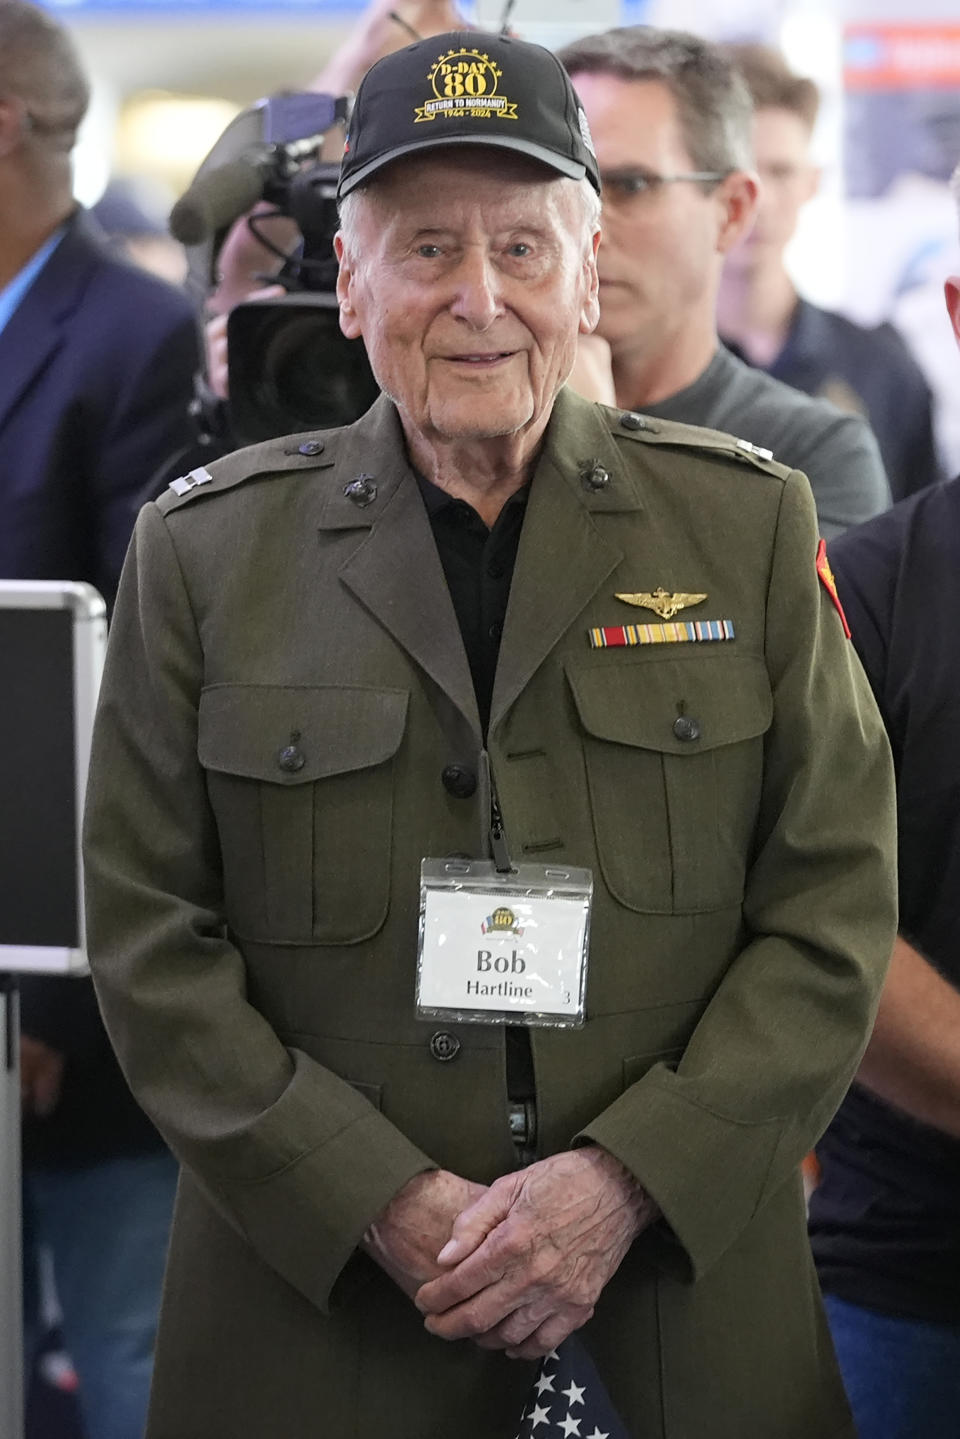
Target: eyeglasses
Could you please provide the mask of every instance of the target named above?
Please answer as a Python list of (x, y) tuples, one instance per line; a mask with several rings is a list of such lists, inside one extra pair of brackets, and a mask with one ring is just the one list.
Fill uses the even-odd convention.
[(688, 172), (668, 174), (659, 174), (639, 169), (624, 169), (600, 174), (603, 196), (613, 201), (628, 199), (657, 190), (668, 183), (687, 182), (699, 184), (717, 184), (726, 178), (732, 171), (712, 172)]

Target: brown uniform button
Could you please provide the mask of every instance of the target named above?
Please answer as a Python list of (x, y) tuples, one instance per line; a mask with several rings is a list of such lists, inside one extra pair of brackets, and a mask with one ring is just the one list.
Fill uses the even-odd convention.
[(467, 767), (459, 764), (451, 764), (442, 769), (441, 780), (446, 790), (455, 797), (464, 799), (469, 798), (475, 793), (477, 786), (477, 778), (475, 773)]
[(438, 1031), (433, 1034), (429, 1041), (429, 1047), (432, 1057), (439, 1062), (448, 1062), (456, 1058), (461, 1048), (461, 1042), (457, 1036), (447, 1031)]
[(698, 721), (691, 716), (681, 715), (674, 721), (673, 732), (677, 739), (683, 741), (693, 741), (698, 739), (701, 733)]

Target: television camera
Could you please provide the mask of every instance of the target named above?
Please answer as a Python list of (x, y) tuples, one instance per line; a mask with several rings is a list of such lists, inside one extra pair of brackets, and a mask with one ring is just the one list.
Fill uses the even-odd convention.
[[(311, 92), (285, 92), (262, 99), (239, 114), (221, 135), (169, 216), (171, 233), (187, 247), (189, 288), (202, 304), (217, 283), (217, 257), (232, 226), (241, 216), (264, 247), (284, 263), (275, 279), (288, 293), (274, 301), (242, 302), (230, 311), (227, 325), (229, 402), (219, 401), (202, 380), (198, 387), (198, 415), (203, 433), (222, 450), (286, 434), (347, 424), (362, 415), (379, 393), (361, 340), (349, 340), (340, 332), (333, 239), (337, 229), (336, 185), (339, 166), (321, 159), (326, 135), (335, 128), (345, 129), (349, 99)], [(290, 255), (270, 238), (265, 227), (275, 215), (293, 220), (301, 239)]]

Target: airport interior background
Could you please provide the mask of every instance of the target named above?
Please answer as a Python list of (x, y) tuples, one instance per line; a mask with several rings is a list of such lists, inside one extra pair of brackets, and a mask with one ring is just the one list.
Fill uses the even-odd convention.
[[(934, 391), (938, 440), (945, 473), (960, 470), (960, 396), (954, 379), (955, 352), (942, 301), (942, 277), (959, 266), (956, 214), (946, 182), (960, 154), (960, 24), (953, 0), (724, 0), (566, 0), (464, 0), (463, 14), (482, 28), (499, 29), (506, 16), (513, 32), (553, 48), (585, 32), (629, 22), (684, 28), (721, 40), (758, 40), (781, 47), (793, 69), (816, 80), (823, 98), (813, 145), (823, 173), (819, 195), (805, 210), (787, 258), (800, 291), (811, 299), (870, 325), (889, 318), (897, 325), (916, 354)], [(226, 125), (241, 110), (269, 94), (307, 87), (356, 21), (364, 0), (74, 0), (50, 0), (74, 30), (95, 85), (95, 100), (77, 156), (77, 193), (88, 204), (97, 199), (112, 176), (135, 181), (142, 202), (162, 220)], [(174, 250), (168, 258), (176, 274), (183, 258)]]
[[(479, 27), (497, 30), (507, 20), (515, 34), (554, 47), (584, 33), (620, 24), (645, 22), (696, 31), (718, 40), (759, 40), (781, 47), (793, 69), (816, 80), (823, 97), (814, 143), (823, 174), (820, 194), (806, 209), (788, 257), (801, 293), (867, 324), (893, 320), (913, 350), (935, 395), (937, 436), (945, 473), (960, 471), (960, 394), (956, 354), (942, 299), (943, 276), (960, 271), (956, 210), (946, 182), (960, 155), (960, 14), (955, 0), (710, 0), (513, 0), (466, 0), (463, 13)], [(111, 182), (122, 181), (155, 223), (153, 263), (182, 279), (184, 254), (162, 235), (168, 212), (230, 120), (259, 99), (283, 90), (306, 88), (364, 8), (359, 0), (47, 0), (73, 30), (94, 85), (94, 102), (77, 152), (76, 187), (80, 200), (93, 205)], [(70, 1367), (53, 1340), (36, 1379), (30, 1439), (77, 1439), (70, 1406)]]

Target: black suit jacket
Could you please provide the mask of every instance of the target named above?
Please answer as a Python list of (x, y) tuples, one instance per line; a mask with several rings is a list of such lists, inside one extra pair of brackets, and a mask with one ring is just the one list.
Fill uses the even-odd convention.
[(199, 363), (197, 325), (191, 305), (179, 291), (117, 256), (93, 218), (80, 209), (70, 218), (65, 236), (0, 335), (0, 577), (85, 580), (95, 585), (111, 604), (134, 520), (141, 503), (152, 495), (150, 481), (161, 465), (194, 437), (188, 412), (193, 374)]
[[(188, 407), (199, 358), (199, 331), (192, 307), (181, 292), (119, 258), (92, 217), (80, 208), (69, 219), (64, 237), (0, 335), (0, 578), (84, 580), (95, 585), (111, 606), (133, 523), (141, 503), (155, 492), (152, 478), (170, 457), (193, 439)], [(88, 980), (30, 976), (21, 982), (22, 1029), (67, 1054), (61, 1100), (52, 1117), (24, 1125), (26, 1162), (89, 1163), (110, 1154), (159, 1145), (159, 1139), (130, 1096), (113, 1058)]]

